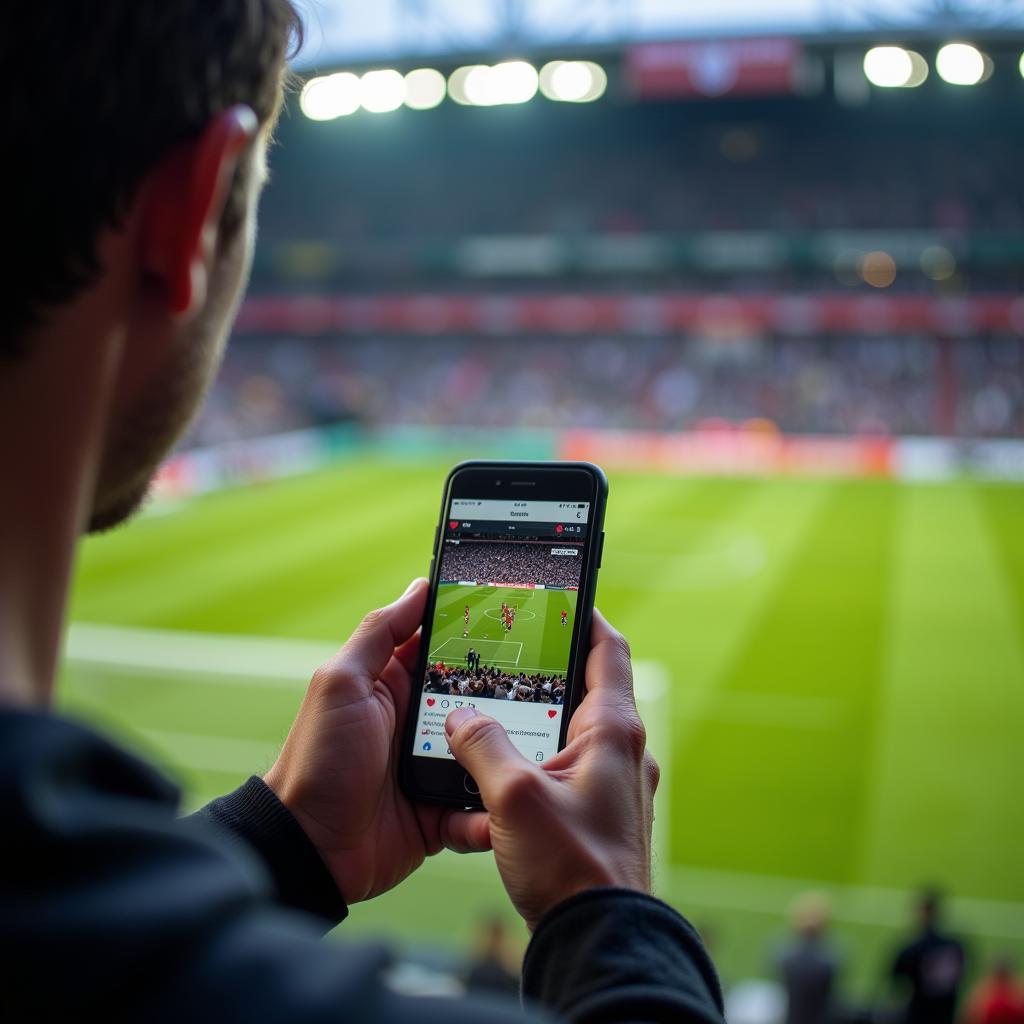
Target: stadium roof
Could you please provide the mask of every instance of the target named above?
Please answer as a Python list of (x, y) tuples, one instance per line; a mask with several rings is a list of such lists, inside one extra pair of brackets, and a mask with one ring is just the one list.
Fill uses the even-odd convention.
[(949, 32), (988, 29), (1024, 30), (1024, 0), (772, 0), (718, 0), (713, 4), (681, 3), (677, 0), (384, 0), (371, 4), (356, 0), (304, 0), (307, 41), (297, 64), (302, 67), (317, 67), (348, 60), (355, 61), (492, 50), (508, 50), (560, 46), (611, 46), (637, 40), (768, 33), (794, 35), (848, 32), (918, 30)]

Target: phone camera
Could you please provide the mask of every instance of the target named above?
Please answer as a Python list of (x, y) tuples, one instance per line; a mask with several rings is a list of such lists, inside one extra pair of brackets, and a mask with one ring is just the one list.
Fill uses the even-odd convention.
[(502, 482), (500, 479), (495, 481), (495, 485), (497, 486), (501, 486)]

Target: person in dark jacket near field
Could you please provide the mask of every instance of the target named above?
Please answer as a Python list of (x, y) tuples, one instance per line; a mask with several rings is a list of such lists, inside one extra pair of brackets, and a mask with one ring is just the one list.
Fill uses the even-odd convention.
[(959, 993), (965, 975), (966, 952), (962, 942), (940, 929), (941, 895), (937, 890), (927, 889), (920, 894), (917, 904), (918, 933), (897, 952), (892, 965), (892, 978), (903, 989), (906, 1000), (903, 1015), (904, 1024), (954, 1024)]
[[(5, 9), (0, 55), (8, 80), (4, 113), (8, 173), (18, 181), (5, 203), (6, 294), (0, 356), (0, 814), (4, 827), (0, 878), (1, 1020), (182, 1021), (510, 1022), (537, 1019), (723, 1022), (716, 972), (688, 921), (650, 894), (650, 836), (657, 774), (634, 706), (628, 646), (598, 614), (587, 664), (587, 689), (557, 773), (521, 758), (497, 722), (466, 707), (446, 722), (451, 750), (479, 782), (487, 813), (411, 805), (397, 787), (395, 737), (401, 735), (425, 602), (426, 582), (418, 579), (392, 604), (369, 613), (335, 657), (316, 671), (282, 751), (269, 771), (182, 820), (179, 791), (163, 774), (94, 731), (53, 711), (54, 685), (69, 583), (79, 536), (123, 522), (142, 502), (156, 467), (186, 426), (218, 364), (250, 268), (258, 194), (266, 175), (266, 148), (281, 103), (286, 53), (299, 25), (287, 0), (106, 0), (100, 5), (39, 0)], [(496, 998), (426, 999), (399, 995), (386, 984), (387, 949), (320, 941), (354, 903), (386, 893), (444, 847), (464, 853), (492, 851), (509, 897), (533, 934), (520, 979), (525, 1002)]]

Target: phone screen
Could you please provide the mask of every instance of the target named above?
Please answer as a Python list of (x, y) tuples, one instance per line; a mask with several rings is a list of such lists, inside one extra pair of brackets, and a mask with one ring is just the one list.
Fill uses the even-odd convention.
[(445, 739), (444, 721), (452, 709), (469, 705), (501, 722), (513, 743), (527, 759), (542, 763), (557, 752), (567, 685), (567, 677), (590, 510), (590, 502), (472, 499), (452, 498), (445, 523), (434, 613), (427, 639), (428, 654), (414, 738), (414, 755), (453, 760)]

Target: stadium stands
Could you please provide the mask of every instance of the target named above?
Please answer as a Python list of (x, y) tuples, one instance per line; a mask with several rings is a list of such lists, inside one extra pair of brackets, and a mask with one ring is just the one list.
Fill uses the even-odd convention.
[(505, 543), (490, 541), (459, 540), (450, 541), (445, 545), (440, 579), (451, 582), (466, 581), (552, 587), (568, 589), (579, 585), (581, 558), (553, 552), (554, 547), (561, 551), (577, 549), (577, 545), (536, 541)]
[(503, 427), (593, 427), (675, 430), (695, 428), (715, 417), (737, 422), (764, 418), (786, 432), (1012, 437), (1024, 434), (1024, 339), (1003, 334), (947, 343), (925, 335), (843, 335), (830, 337), (754, 336), (619, 338), (612, 337), (491, 339), (483, 343), (468, 338), (248, 339), (231, 350), (206, 409), (187, 443), (192, 447), (351, 419), (366, 425), (415, 424)]
[[(394, 425), (690, 430), (712, 421), (765, 421), (785, 433), (1010, 438), (1024, 434), (1024, 304), (1024, 193), (1016, 170), (1024, 161), (1024, 139), (1004, 129), (1017, 110), (989, 94), (978, 118), (923, 90), (896, 105), (849, 109), (827, 100), (610, 105), (571, 111), (537, 106), (518, 122), (445, 108), (402, 122), (401, 130), (377, 135), (357, 125), (312, 126), (301, 116), (285, 121), (265, 202), (251, 299), (210, 402), (187, 445), (199, 446), (346, 420), (371, 428)], [(711, 306), (760, 294), (773, 314), (705, 316), (699, 308), (664, 317), (658, 302)], [(511, 304), (547, 296), (548, 308), (521, 326)], [(583, 307), (613, 298), (629, 309), (613, 318)], [(456, 306), (462, 300), (480, 302), (468, 320)], [(414, 294), (404, 309), (387, 305), (403, 293)]]

